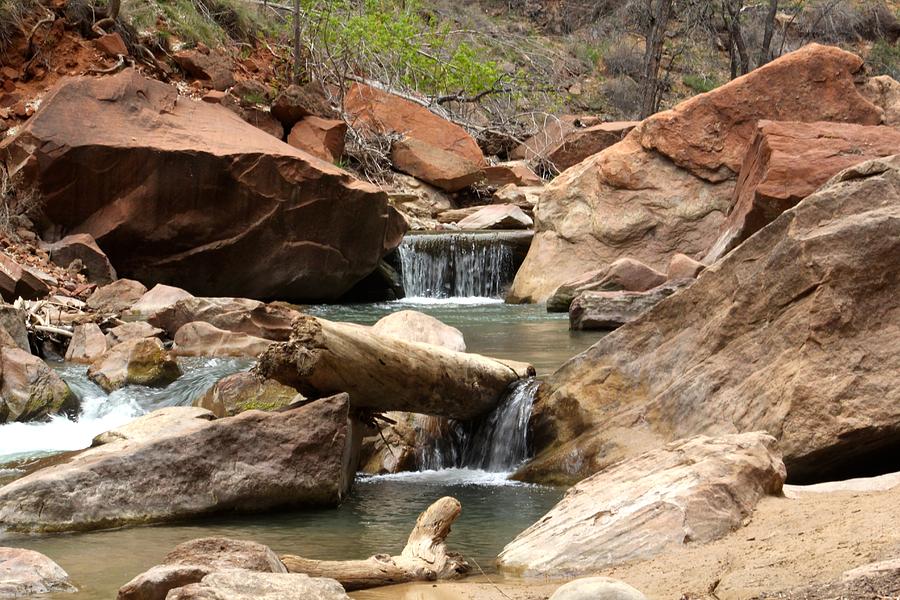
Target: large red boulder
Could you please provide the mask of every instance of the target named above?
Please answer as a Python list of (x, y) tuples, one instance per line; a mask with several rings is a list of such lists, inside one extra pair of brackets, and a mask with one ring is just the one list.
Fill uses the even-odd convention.
[(314, 116), (307, 116), (296, 123), (291, 130), (287, 140), (288, 144), (328, 162), (335, 163), (339, 161), (343, 154), (347, 129), (347, 124), (343, 120), (325, 119)]
[(711, 263), (772, 221), (779, 215), (819, 188), (838, 172), (865, 161), (891, 155), (900, 151), (900, 129), (892, 127), (820, 122), (812, 123), (761, 121), (754, 139), (747, 153), (735, 190), (732, 210), (722, 227), (719, 239), (706, 258), (706, 262)]
[(161, 283), (177, 286), (199, 295), (235, 295), (303, 301), (336, 299), (374, 270), (380, 259), (399, 244), (406, 226), (398, 212), (389, 206), (386, 194), (338, 169), (259, 131), (223, 107), (178, 97), (176, 89), (128, 70), (113, 77), (66, 79), (47, 95), (37, 113), (17, 135), (0, 144), (0, 157), (9, 171), (37, 189), (44, 201), (45, 219), (63, 233), (90, 233), (106, 252), (119, 274), (151, 285)]

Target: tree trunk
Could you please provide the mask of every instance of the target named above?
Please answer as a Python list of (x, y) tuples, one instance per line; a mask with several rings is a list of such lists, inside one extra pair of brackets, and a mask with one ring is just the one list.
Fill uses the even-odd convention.
[[(729, 17), (730, 38), (740, 60), (740, 75), (744, 75), (748, 73), (750, 69), (750, 59), (742, 33), (740, 18), (743, 7), (743, 0), (729, 0), (726, 4)], [(733, 67), (732, 72), (732, 78), (734, 78), (735, 70)]]
[(117, 19), (120, 11), (121, 5), (121, 0), (110, 0), (108, 6), (107, 17), (113, 20)]
[(293, 82), (299, 85), (301, 74), (301, 46), (300, 7), (300, 0), (294, 0), (293, 21), (294, 28), (293, 35)]
[(646, 43), (646, 47), (643, 67), (642, 82), (641, 119), (646, 118), (657, 111), (660, 103), (660, 90), (659, 71), (664, 45), (665, 37), (672, 9), (672, 0), (645, 0), (646, 20), (644, 36)]
[(762, 66), (768, 63), (771, 59), (771, 45), (774, 34), (774, 30), (778, 7), (778, 0), (770, 0), (769, 5), (769, 10), (766, 16), (764, 28), (764, 35), (761, 46), (758, 59), (758, 66)]
[(321, 561), (290, 555), (281, 556), (282, 561), (290, 573), (303, 573), (315, 577), (335, 578), (348, 591), (408, 582), (458, 578), (468, 572), (471, 566), (458, 554), (447, 551), (445, 541), (453, 523), (461, 512), (461, 504), (453, 497), (444, 497), (433, 504), (420, 515), (404, 549), (399, 556), (377, 555), (365, 560), (341, 561)]
[(309, 398), (327, 397), (337, 392), (348, 392), (354, 407), (377, 411), (402, 411), (464, 419), (470, 419), (489, 412), (498, 404), (510, 384), (535, 372), (530, 365), (495, 359), (377, 334), (364, 326), (334, 322), (303, 315), (294, 321), (290, 341), (271, 345), (261, 356), (256, 369), (263, 376), (293, 387)]

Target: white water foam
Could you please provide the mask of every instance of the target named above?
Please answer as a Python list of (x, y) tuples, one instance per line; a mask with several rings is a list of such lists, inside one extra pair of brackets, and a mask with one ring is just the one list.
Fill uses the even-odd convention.
[(463, 306), (476, 305), (503, 304), (505, 300), (498, 298), (474, 296), (470, 297), (454, 297), (444, 298), (422, 297), (406, 297), (402, 299), (391, 302), (392, 305), (402, 305), (406, 304), (420, 306), (434, 305), (449, 306)]
[(358, 483), (386, 481), (394, 481), (408, 483), (444, 485), (512, 486), (526, 486), (530, 484), (509, 479), (510, 472), (491, 472), (479, 469), (459, 468), (447, 468), (438, 470), (430, 470), (379, 475), (363, 476), (359, 477)]

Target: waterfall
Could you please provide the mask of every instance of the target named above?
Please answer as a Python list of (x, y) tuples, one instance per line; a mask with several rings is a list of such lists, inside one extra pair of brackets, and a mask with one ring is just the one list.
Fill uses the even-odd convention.
[(399, 248), (403, 286), (407, 297), (431, 298), (476, 297), (499, 298), (512, 280), (515, 268), (512, 248), (494, 233), (448, 233), (444, 234), (419, 234), (406, 236)]
[(528, 459), (528, 423), (531, 416), (533, 404), (540, 382), (531, 377), (513, 383), (497, 407), (482, 420), (466, 424), (445, 420), (431, 431), (431, 443), (420, 446), (418, 461), (420, 470), (436, 470), (458, 467), (483, 470), (493, 472), (510, 472)]

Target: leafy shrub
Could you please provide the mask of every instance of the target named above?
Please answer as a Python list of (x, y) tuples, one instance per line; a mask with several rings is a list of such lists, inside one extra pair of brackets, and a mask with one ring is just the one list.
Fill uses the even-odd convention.
[(685, 86), (698, 93), (703, 93), (711, 91), (720, 85), (714, 78), (704, 75), (699, 75), (691, 74), (689, 75), (685, 75), (682, 80)]
[(895, 79), (900, 79), (900, 47), (887, 43), (886, 41), (880, 40), (873, 45), (868, 57), (868, 62), (872, 71), (876, 75), (888, 75)]
[(15, 37), (21, 34), (23, 27), (23, 22), (28, 13), (34, 8), (34, 0), (0, 0), (0, 53), (4, 52), (9, 46)]

